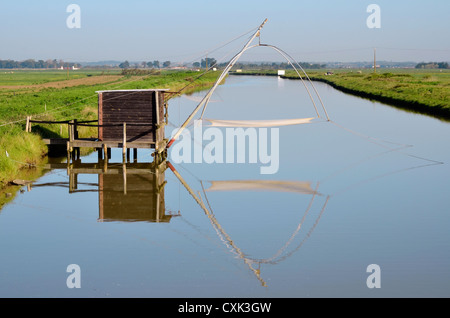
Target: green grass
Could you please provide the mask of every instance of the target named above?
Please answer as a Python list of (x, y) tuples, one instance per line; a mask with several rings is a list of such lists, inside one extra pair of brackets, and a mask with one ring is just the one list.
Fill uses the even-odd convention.
[(11, 86), (32, 85), (47, 83), (49, 82), (62, 81), (69, 79), (77, 79), (100, 75), (119, 75), (121, 71), (117, 70), (69, 70), (69, 72), (66, 70), (18, 70), (0, 69), (0, 86), (11, 85)]
[[(166, 88), (172, 91), (176, 91), (184, 87), (201, 73), (191, 71), (163, 71), (159, 74), (143, 76), (124, 76), (110, 83), (94, 85), (80, 85), (71, 87), (55, 88), (41, 88), (37, 90), (22, 90), (12, 91), (8, 88), (0, 89), (0, 188), (5, 186), (31, 164), (36, 165), (46, 158), (47, 148), (42, 141), (42, 137), (54, 136), (67, 137), (67, 129), (65, 124), (61, 132), (61, 124), (33, 124), (31, 134), (24, 132), (25, 128), (26, 116), (32, 116), (33, 119), (58, 121), (75, 119), (82, 120), (88, 120), (97, 119), (97, 106), (98, 96), (96, 91), (110, 89), (131, 89)], [(0, 78), (4, 85), (19, 85), (34, 83), (42, 83), (61, 80), (54, 71), (18, 71), (21, 75), (9, 82), (3, 74)], [(193, 83), (190, 87), (191, 91), (199, 88), (212, 86), (220, 72), (210, 72)], [(97, 135), (97, 130), (93, 128), (80, 127), (80, 137), (89, 137)], [(87, 74), (99, 72), (95, 71), (85, 71), (83, 76), (87, 77)], [(103, 76), (99, 73), (94, 76)], [(5, 156), (8, 151), (9, 157)]]

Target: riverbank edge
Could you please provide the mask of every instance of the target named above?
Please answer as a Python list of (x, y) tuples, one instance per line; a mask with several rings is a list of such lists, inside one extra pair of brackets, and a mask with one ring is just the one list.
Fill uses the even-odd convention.
[[(399, 98), (395, 98), (360, 90), (353, 89), (336, 83), (331, 80), (312, 75), (307, 75), (311, 81), (323, 82), (344, 93), (374, 101), (377, 101), (393, 107), (407, 111), (430, 116), (445, 121), (450, 121), (450, 108), (445, 108), (438, 106), (433, 106), (418, 102), (409, 101)], [(268, 76), (279, 76), (280, 78), (294, 80), (300, 80), (299, 76), (278, 75), (274, 73), (267, 73), (261, 72), (247, 73), (244, 72), (240, 73), (230, 73), (230, 75)]]

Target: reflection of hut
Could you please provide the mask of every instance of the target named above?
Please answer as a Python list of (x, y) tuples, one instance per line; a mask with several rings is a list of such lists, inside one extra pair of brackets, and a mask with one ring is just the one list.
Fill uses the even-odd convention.
[(103, 173), (98, 175), (99, 193), (99, 221), (138, 221), (161, 222), (170, 222), (171, 215), (165, 215), (164, 187), (165, 183), (164, 176), (165, 162), (150, 169), (133, 169), (132, 164), (125, 166), (116, 173)]
[[(167, 165), (167, 161), (143, 163), (133, 162), (107, 165), (106, 161), (95, 163), (83, 163), (79, 161), (67, 166), (67, 163), (50, 163), (45, 166), (49, 169), (66, 169), (69, 176), (69, 180), (68, 185), (64, 182), (48, 183), (34, 186), (56, 186), (69, 188), (69, 193), (98, 192), (99, 204), (99, 221), (137, 221), (160, 222), (169, 222), (172, 215), (166, 215), (164, 194), (165, 178), (165, 172)], [(79, 182), (79, 174), (98, 174), (98, 183), (93, 183)]]

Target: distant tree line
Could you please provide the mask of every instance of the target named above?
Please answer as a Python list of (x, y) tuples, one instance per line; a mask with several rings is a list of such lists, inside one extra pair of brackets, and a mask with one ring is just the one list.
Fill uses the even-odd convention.
[(119, 64), (119, 67), (123, 69), (127, 69), (132, 68), (136, 69), (141, 68), (155, 68), (160, 69), (162, 64), (162, 68), (166, 68), (170, 67), (171, 63), (170, 61), (165, 61), (161, 64), (158, 60), (146, 62), (144, 61), (140, 63), (134, 63), (132, 66), (129, 61), (125, 61)]
[(80, 65), (76, 63), (65, 62), (62, 60), (52, 59), (54, 60), (39, 60), (37, 61), (33, 59), (28, 59), (23, 61), (5, 60), (0, 60), (0, 69), (19, 69), (23, 68), (36, 69), (51, 68), (70, 67), (74, 66), (76, 67), (80, 67)]
[(215, 64), (217, 63), (217, 60), (214, 58), (204, 58), (206, 59), (201, 59), (201, 62), (196, 62), (192, 63), (192, 66), (195, 68), (209, 68), (215, 65), (217, 66), (215, 67), (219, 66)]
[(423, 62), (418, 64), (414, 67), (417, 69), (449, 69), (449, 64), (446, 62), (431, 62), (425, 63), (427, 62)]
[[(234, 68), (237, 69), (259, 69), (257, 70), (266, 69), (270, 70), (285, 69), (294, 69), (289, 63), (285, 62), (278, 63), (276, 62), (262, 62), (260, 63), (236, 63)], [(303, 62), (298, 63), (303, 69), (317, 69), (326, 68), (326, 64), (311, 63)], [(228, 63), (222, 63), (217, 66), (220, 67), (225, 67)], [(296, 66), (297, 69), (297, 65)]]

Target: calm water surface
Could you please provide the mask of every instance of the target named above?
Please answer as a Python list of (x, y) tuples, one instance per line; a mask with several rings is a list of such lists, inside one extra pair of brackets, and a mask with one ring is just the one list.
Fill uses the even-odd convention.
[[(344, 94), (324, 84), (315, 83), (332, 121), (279, 127), (279, 170), (273, 174), (260, 174), (261, 163), (175, 163), (169, 151), (169, 162), (157, 167), (151, 164), (150, 151), (139, 151), (136, 163), (121, 164), (121, 150), (113, 150), (106, 174), (95, 153), (85, 157), (68, 172), (64, 162), (47, 173), (0, 211), (0, 297), (407, 297), (450, 296), (450, 213), (449, 204), (450, 174), (450, 124), (430, 117), (406, 112), (378, 103)], [(226, 119), (260, 119), (314, 117), (315, 111), (301, 82), (270, 77), (229, 76), (225, 85), (218, 88), (205, 112), (205, 118)], [(205, 91), (171, 100), (167, 135), (189, 115)], [(78, 264), (81, 270), (81, 288), (67, 288), (68, 264)], [(379, 264), (381, 288), (367, 288), (369, 264)]]

